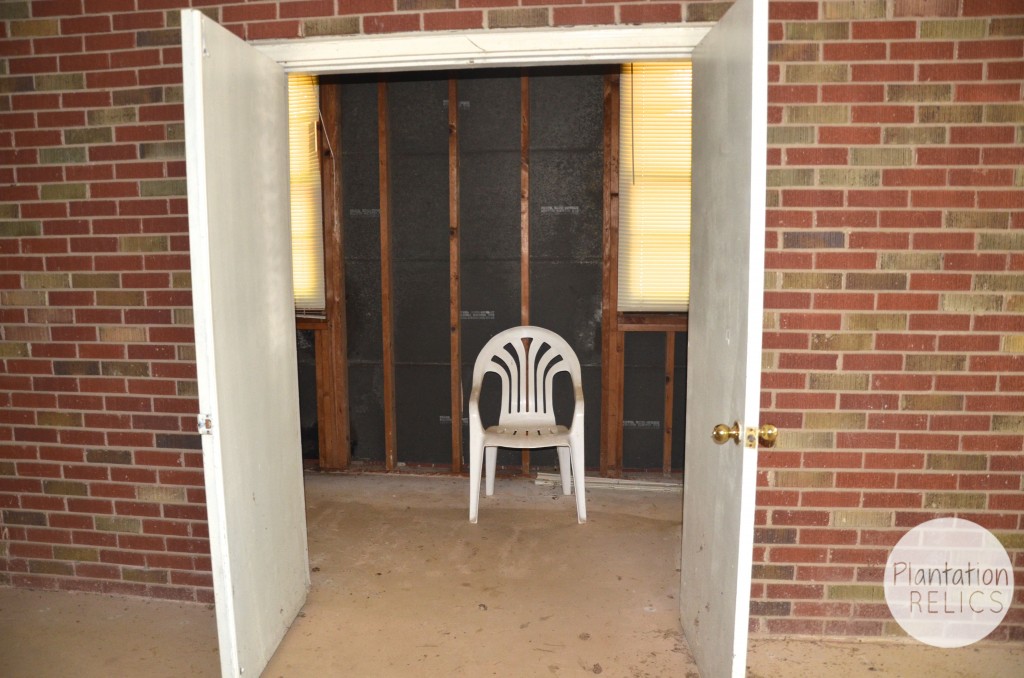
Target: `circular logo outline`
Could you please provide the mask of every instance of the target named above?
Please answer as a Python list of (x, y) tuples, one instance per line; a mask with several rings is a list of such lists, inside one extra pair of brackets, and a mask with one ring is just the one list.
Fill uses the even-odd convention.
[(1014, 595), (1014, 578), (1012, 562), (1006, 550), (991, 532), (971, 521), (961, 518), (937, 518), (922, 523), (908, 531), (891, 551), (883, 572), (883, 585), (886, 602), (893, 617), (905, 632), (919, 641), (936, 647), (953, 648), (969, 645), (986, 637), (999, 626), (1012, 604)]

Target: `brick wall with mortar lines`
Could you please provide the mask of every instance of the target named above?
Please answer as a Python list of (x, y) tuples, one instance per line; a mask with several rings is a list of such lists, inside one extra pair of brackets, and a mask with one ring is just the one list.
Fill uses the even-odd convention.
[[(995, 530), (1024, 567), (1021, 482), (1024, 441), (1024, 254), (1024, 151), (1024, 29), (1020, 0), (879, 0), (864, 2), (772, 2), (764, 414), (785, 430), (776, 450), (762, 451), (751, 629), (767, 633), (879, 635), (897, 633), (879, 596), (879, 566), (904, 529), (929, 517), (957, 512)], [(0, 4), (0, 154), (0, 361), (0, 531), (0, 584), (122, 593), (203, 601), (211, 599), (201, 460), (192, 415), (197, 409), (189, 291), (178, 14), (185, 0), (16, 0)], [(560, 2), (521, 0), (362, 0), (232, 3), (192, 2), (246, 39), (405, 31), (716, 20), (729, 2)], [(1020, 597), (999, 637), (1024, 638)]]
[[(875, 636), (901, 634), (884, 603), (880, 575), (890, 549), (908, 528), (935, 516), (959, 515), (991, 528), (1011, 551), (1020, 581), (1024, 552), (1021, 481), (1024, 468), (1024, 251), (1024, 2), (878, 0), (865, 2), (771, 3), (767, 265), (763, 395), (764, 417), (784, 430), (778, 449), (761, 453), (751, 630), (771, 633)], [(994, 637), (1024, 639), (1024, 616), (1019, 588), (1016, 605)]]

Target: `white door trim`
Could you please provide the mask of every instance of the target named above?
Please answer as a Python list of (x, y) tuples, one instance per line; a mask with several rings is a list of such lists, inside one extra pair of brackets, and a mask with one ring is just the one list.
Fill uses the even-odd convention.
[(316, 74), (329, 74), (473, 68), (612, 63), (665, 60), (689, 58), (692, 51), (714, 24), (696, 23), (573, 28), (553, 28), (343, 36), (324, 38), (254, 41), (253, 46), (280, 64), (286, 71)]

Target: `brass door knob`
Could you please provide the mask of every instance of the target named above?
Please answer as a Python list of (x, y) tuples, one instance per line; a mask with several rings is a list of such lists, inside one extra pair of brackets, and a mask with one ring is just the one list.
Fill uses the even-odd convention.
[[(731, 440), (736, 444), (740, 444), (740, 428), (737, 421), (731, 427), (725, 424), (716, 425), (711, 436), (716, 444), (722, 445)], [(770, 448), (774, 446), (778, 438), (779, 432), (777, 427), (771, 424), (765, 424), (759, 428), (757, 432), (759, 441), (762, 446)]]
[(734, 443), (739, 444), (740, 434), (739, 423), (735, 421), (731, 428), (725, 424), (716, 425), (713, 430), (712, 437), (715, 443), (721, 445), (726, 443), (731, 439)]

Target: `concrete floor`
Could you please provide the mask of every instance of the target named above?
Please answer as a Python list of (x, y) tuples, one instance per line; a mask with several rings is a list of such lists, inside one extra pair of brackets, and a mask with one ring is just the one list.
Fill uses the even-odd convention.
[[(677, 623), (681, 494), (599, 489), (588, 490), (589, 524), (577, 526), (572, 498), (522, 480), (499, 480), (495, 497), (482, 500), (479, 525), (470, 526), (466, 519), (466, 480), (448, 478), (310, 475), (305, 482), (313, 586), (308, 601), (263, 675), (268, 676), (442, 677), (453, 676), (565, 676), (602, 674), (632, 678), (698, 675)], [(216, 676), (219, 670), (214, 613), (210, 607), (115, 597), (0, 589), (0, 675), (11, 678), (142, 676)], [(1022, 675), (1024, 646), (984, 643), (957, 650), (939, 650), (908, 642), (870, 642), (760, 638), (751, 641), (747, 675), (754, 677), (818, 676), (841, 673), (844, 678), (885, 675), (939, 678)]]

